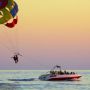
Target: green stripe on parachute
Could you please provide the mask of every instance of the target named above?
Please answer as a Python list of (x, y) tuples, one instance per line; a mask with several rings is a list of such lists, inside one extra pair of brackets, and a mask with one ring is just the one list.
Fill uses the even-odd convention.
[(8, 3), (6, 7), (9, 9), (10, 12), (14, 6), (15, 5), (13, 0), (8, 0)]
[(0, 12), (0, 16), (1, 14), (2, 16), (0, 19), (0, 24), (3, 24), (10, 20), (12, 17), (12, 16), (8, 10), (4, 8), (5, 9), (0, 10), (3, 12), (3, 16)]
[[(10, 20), (12, 18), (12, 14), (11, 16), (10, 12), (14, 6), (15, 5), (13, 0), (8, 0), (8, 4), (7, 4), (6, 8), (4, 8), (0, 10), (2, 13), (0, 13), (0, 14), (2, 17), (0, 19), (0, 24), (3, 24)], [(3, 12), (3, 16), (2, 14)], [(8, 8), (8, 9), (7, 10), (7, 8)]]

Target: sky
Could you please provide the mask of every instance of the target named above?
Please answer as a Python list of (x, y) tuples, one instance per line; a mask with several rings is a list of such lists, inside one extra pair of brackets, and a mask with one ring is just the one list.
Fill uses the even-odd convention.
[[(64, 68), (71, 69), (90, 69), (90, 0), (14, 0), (18, 3), (19, 9), (18, 16), (19, 20), (17, 25), (12, 29), (10, 29), (4, 26), (5, 25), (0, 25), (0, 29), (3, 31), (0, 31), (0, 45), (1, 43), (0, 50), (0, 69), (46, 69), (51, 68), (55, 65), (61, 65), (63, 69)], [(19, 49), (19, 51), (23, 56), (19, 58), (19, 63), (15, 64), (13, 60), (9, 57), (13, 57), (13, 51), (10, 50), (14, 48), (14, 51)], [(8, 46), (9, 48), (6, 47)]]

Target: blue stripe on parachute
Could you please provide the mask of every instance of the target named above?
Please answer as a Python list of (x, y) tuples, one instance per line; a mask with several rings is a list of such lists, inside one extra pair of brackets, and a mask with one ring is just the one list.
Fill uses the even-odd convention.
[(11, 15), (14, 17), (15, 17), (18, 11), (18, 4), (17, 6), (16, 2), (14, 2), (15, 4), (14, 8), (10, 11)]

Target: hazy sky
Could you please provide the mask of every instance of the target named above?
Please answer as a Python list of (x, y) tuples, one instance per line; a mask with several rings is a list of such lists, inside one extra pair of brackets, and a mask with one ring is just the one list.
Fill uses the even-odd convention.
[[(7, 69), (7, 68), (11, 69), (15, 68), (30, 69), (41, 69), (49, 67), (51, 68), (53, 66), (57, 64), (60, 65), (65, 68), (69, 69), (90, 69), (90, 0), (14, 0), (18, 3), (19, 7), (19, 14), (18, 12), (19, 21), (16, 27), (12, 29), (7, 28), (3, 25), (0, 25), (0, 29), (2, 30), (0, 34), (0, 45), (1, 43), (0, 50), (0, 65), (1, 69)], [(8, 46), (10, 50), (11, 49), (17, 47), (18, 47), (23, 57), (20, 57), (20, 60), (18, 64), (16, 66), (11, 58), (10, 60), (10, 57), (14, 54), (8, 50), (7, 47)], [(18, 42), (18, 46), (16, 46), (16, 42)], [(8, 30), (8, 34), (7, 32)]]

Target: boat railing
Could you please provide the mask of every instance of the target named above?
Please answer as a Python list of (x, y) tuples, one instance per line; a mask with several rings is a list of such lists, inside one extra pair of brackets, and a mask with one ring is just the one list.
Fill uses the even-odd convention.
[(50, 71), (50, 74), (54, 74), (61, 75), (71, 75), (76, 73), (74, 72), (67, 72), (66, 70), (64, 71)]

